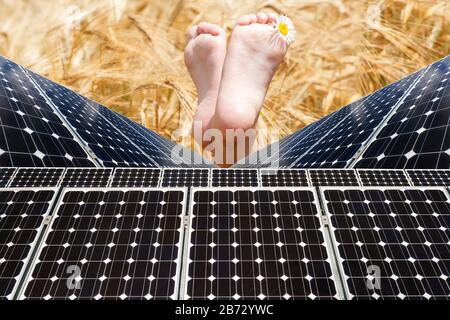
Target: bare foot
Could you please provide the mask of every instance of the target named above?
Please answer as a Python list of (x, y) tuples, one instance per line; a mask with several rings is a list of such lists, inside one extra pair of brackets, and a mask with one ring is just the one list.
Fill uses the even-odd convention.
[[(185, 63), (197, 90), (198, 98), (198, 105), (194, 120), (194, 130), (195, 124), (201, 123), (201, 128), (203, 133), (210, 128), (215, 109), (221, 80), (223, 64), (225, 58), (227, 41), (225, 31), (218, 26), (210, 23), (203, 22), (198, 25), (191, 27), (187, 34), (187, 45), (184, 54)], [(205, 146), (203, 140), (197, 142)]]
[(244, 16), (239, 19), (232, 33), (229, 43), (223, 71), (222, 80), (216, 107), (216, 113), (214, 121), (215, 127), (222, 130), (227, 129), (249, 129), (255, 126), (260, 112), (270, 83), (278, 67), (282, 61), (287, 51), (287, 45), (277, 37), (273, 25), (276, 20), (276, 15), (272, 14), (259, 13), (255, 15)]

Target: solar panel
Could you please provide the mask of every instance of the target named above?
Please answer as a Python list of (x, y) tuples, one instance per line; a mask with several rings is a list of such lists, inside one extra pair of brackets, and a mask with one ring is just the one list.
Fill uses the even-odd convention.
[(19, 168), (11, 182), (9, 186), (12, 187), (57, 187), (61, 179), (65, 169), (61, 168)]
[(44, 98), (34, 84), (18, 65), (0, 56), (0, 166), (37, 167), (47, 166), (52, 167), (71, 167), (78, 166), (93, 167), (94, 163), (80, 144), (74, 137), (69, 128), (61, 120)]
[(414, 186), (450, 186), (450, 170), (406, 170), (407, 173)]
[[(119, 115), (120, 118), (138, 132), (146, 139), (150, 141), (156, 148), (152, 153), (152, 157), (163, 167), (210, 167), (214, 166), (212, 162), (198, 154), (159, 135), (152, 131), (125, 117)], [(179, 152), (183, 152), (180, 156)], [(166, 157), (170, 154), (170, 158)]]
[(258, 169), (212, 169), (211, 178), (211, 187), (254, 187), (259, 186), (258, 175)]
[(110, 187), (158, 187), (159, 185), (161, 173), (161, 169), (149, 168), (116, 168), (114, 173)]
[(357, 176), (355, 170), (349, 169), (312, 169), (308, 171), (313, 186), (317, 187), (318, 186), (360, 186), (359, 181)]
[(44, 220), (49, 213), (56, 193), (56, 189), (10, 189), (0, 189), (0, 300), (12, 299), (18, 287), (21, 278), (32, 252), (42, 228)]
[(0, 168), (0, 188), (5, 187), (7, 186), (14, 173), (16, 170), (16, 168)]
[(378, 170), (358, 169), (357, 172), (360, 179), (362, 185), (365, 186), (409, 186), (411, 185), (404, 171), (400, 170), (392, 170), (384, 169)]
[(367, 148), (355, 166), (362, 168), (377, 168), (446, 169), (450, 168), (450, 132), (449, 128), (450, 110), (450, 55), (430, 66), (418, 83), (405, 100), (398, 108), (386, 124)]
[[(294, 145), (288, 143), (284, 149), (289, 150), (286, 152), (280, 152), (280, 167), (284, 167), (291, 168), (298, 159), (302, 157), (302, 155), (319, 141), (325, 135), (347, 117), (352, 108), (360, 103), (362, 101), (358, 101), (345, 107), (322, 119), (323, 119), (316, 128), (300, 139), (295, 139), (297, 140)], [(298, 169), (301, 166), (297, 166)]]
[(411, 86), (417, 79), (422, 72), (417, 72), (368, 96), (360, 103), (355, 104), (349, 107), (349, 114), (339, 123), (331, 127), (319, 137), (322, 138), (311, 148), (305, 151), (301, 157), (292, 167), (300, 168), (313, 167), (330, 168), (328, 167), (341, 168), (345, 168), (350, 164), (358, 152), (365, 144), (376, 132), (377, 128), (381, 125), (396, 105), (408, 91)]
[(306, 187), (310, 186), (306, 170), (292, 169), (261, 169), (260, 172), (261, 187)]
[(171, 169), (165, 168), (162, 173), (161, 186), (164, 187), (205, 187), (209, 186), (210, 173), (210, 169)]
[(78, 136), (92, 151), (104, 167), (118, 167), (116, 166), (128, 167), (147, 166), (154, 167), (155, 163), (147, 156), (143, 150), (138, 147), (130, 140), (117, 128), (101, 115), (102, 106), (91, 103), (85, 98), (66, 88), (30, 71), (27, 71), (32, 79), (38, 84), (51, 101), (54, 106), (76, 132)]
[(181, 245), (183, 237), (183, 223), (185, 200), (185, 191), (181, 189), (103, 189), (65, 189), (42, 245), (32, 266), (29, 276), (26, 280), (22, 298), (27, 299), (86, 300), (90, 299), (103, 300), (126, 300), (176, 299), (178, 294), (178, 285)]
[(340, 267), (348, 297), (352, 299), (450, 299), (449, 279), (450, 275), (450, 234), (449, 230), (450, 218), (450, 201), (444, 189), (432, 188), (363, 188), (323, 188), (322, 192), (327, 213), (329, 216)]
[(187, 276), (184, 288), (185, 299), (250, 299), (254, 300), (275, 299), (332, 299), (339, 298), (331, 265), (314, 190), (305, 188), (293, 189), (272, 188), (242, 189), (223, 188), (218, 189), (192, 189), (190, 224), (188, 240), (188, 262), (185, 267)]
[(68, 168), (61, 182), (61, 187), (70, 187), (77, 188), (84, 187), (88, 188), (97, 187), (107, 187), (109, 183), (113, 170), (112, 168), (103, 169), (99, 168)]

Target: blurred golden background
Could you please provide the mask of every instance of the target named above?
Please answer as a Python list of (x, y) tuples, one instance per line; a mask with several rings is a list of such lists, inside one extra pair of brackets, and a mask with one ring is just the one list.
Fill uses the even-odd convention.
[[(230, 32), (235, 21), (240, 15), (262, 11), (269, 11), (287, 14), (297, 27), (297, 39), (271, 85), (260, 120), (260, 130), (259, 145), (266, 145), (276, 138), (269, 134), (271, 129), (277, 129), (284, 136), (299, 129), (344, 105), (372, 92), (450, 53), (450, 0), (299, 0), (257, 1), (225, 0), (218, 1), (182, 0), (0, 0), (0, 54), (119, 112), (169, 138), (174, 130), (182, 128), (189, 133), (196, 102), (195, 89), (183, 64), (184, 34), (190, 25), (205, 21), (221, 25)], [(187, 133), (180, 143), (193, 148), (192, 140)]]

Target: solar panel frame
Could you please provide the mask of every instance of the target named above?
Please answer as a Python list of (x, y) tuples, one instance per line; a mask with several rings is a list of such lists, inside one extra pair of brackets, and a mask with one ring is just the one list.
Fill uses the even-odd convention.
[[(162, 175), (162, 168), (134, 168), (126, 167), (124, 168), (115, 168), (109, 183), (107, 187), (113, 188), (116, 187), (128, 188), (147, 187), (155, 187), (155, 188), (160, 186), (160, 182)], [(123, 171), (135, 172), (137, 173), (141, 171), (145, 172), (148, 171), (153, 175), (154, 172), (158, 177), (156, 183), (149, 185), (144, 185), (140, 180), (139, 185), (134, 184), (120, 183), (121, 182), (116, 180), (124, 176), (118, 172)], [(138, 181), (140, 179), (142, 178), (137, 177)]]
[(185, 237), (183, 255), (183, 264), (181, 273), (180, 288), (180, 300), (189, 300), (188, 292), (189, 270), (189, 262), (192, 261), (189, 257), (190, 253), (192, 230), (194, 202), (195, 193), (198, 191), (229, 191), (233, 192), (238, 191), (249, 191), (253, 192), (258, 191), (307, 191), (312, 192), (314, 199), (313, 204), (315, 204), (317, 211), (317, 215), (320, 225), (320, 230), (324, 239), (325, 249), (328, 259), (324, 260), (329, 263), (331, 271), (331, 278), (334, 282), (336, 291), (335, 299), (341, 300), (344, 299), (344, 292), (335, 258), (333, 251), (333, 246), (331, 243), (330, 234), (327, 227), (325, 226), (322, 213), (322, 207), (316, 189), (312, 187), (216, 187), (210, 188), (191, 188), (189, 198), (188, 221), (185, 233)]
[[(114, 168), (99, 167), (95, 168), (81, 167), (73, 167), (75, 168), (69, 167), (71, 168), (67, 168), (60, 182), (60, 187), (67, 188), (72, 188), (81, 187), (90, 188), (97, 187), (95, 188), (102, 187), (108, 187), (112, 179), (114, 171)], [(73, 182), (70, 184), (66, 184), (69, 182), (66, 182), (69, 177), (71, 172), (73, 172), (74, 171), (91, 171), (108, 172), (109, 170), (109, 175), (108, 179), (104, 184), (100, 185), (84, 185), (74, 184)]]
[[(352, 169), (337, 169), (321, 168), (319, 169), (309, 169), (307, 170), (309, 178), (311, 185), (315, 187), (326, 186), (361, 186), (361, 182), (357, 173), (356, 170)], [(321, 173), (323, 172), (328, 174), (344, 172), (349, 175), (353, 175), (354, 176), (350, 178), (354, 178), (356, 180), (354, 182), (350, 184), (346, 184), (345, 182), (341, 182), (341, 180), (338, 181), (336, 185), (324, 184), (318, 181), (316, 184), (315, 179), (319, 179), (319, 176), (316, 177), (315, 173)], [(333, 176), (334, 180), (335, 176)], [(358, 183), (357, 185), (354, 183)]]
[[(160, 182), (159, 186), (164, 188), (185, 187), (207, 187), (211, 185), (211, 168), (183, 168), (177, 167), (179, 168), (163, 168), (162, 170)], [(182, 180), (185, 181), (181, 184), (171, 182), (169, 178), (170, 173), (174, 172), (178, 172), (177, 177), (179, 177), (182, 171), (191, 172), (190, 178), (195, 172), (202, 172), (199, 174), (204, 175), (206, 172), (206, 180), (199, 185), (194, 180), (191, 184), (189, 181)], [(194, 179), (187, 179), (192, 180)]]
[[(416, 186), (450, 186), (450, 170), (438, 169), (414, 169), (416, 170), (407, 169), (405, 171), (411, 182), (411, 185)], [(432, 179), (439, 179), (444, 182), (423, 182), (419, 180), (424, 177), (418, 177), (418, 173), (423, 175), (428, 173), (433, 176)]]
[[(284, 168), (276, 169), (271, 169), (266, 168), (262, 169), (259, 169), (260, 178), (260, 183), (261, 187), (313, 187), (309, 177), (308, 171), (305, 169), (288, 169)], [(302, 182), (297, 184), (293, 183), (286, 185), (278, 184), (270, 185), (272, 182), (265, 181), (264, 176), (272, 175), (276, 175), (276, 179), (280, 179), (280, 174), (284, 180), (287, 173), (291, 178), (297, 178), (297, 177), (301, 180), (306, 179), (306, 185), (303, 180)]]
[[(330, 190), (334, 191), (336, 190), (340, 191), (353, 190), (359, 191), (372, 190), (379, 190), (383, 191), (390, 190), (435, 190), (442, 191), (446, 196), (448, 200), (446, 201), (450, 201), (450, 192), (443, 187), (319, 187), (319, 193), (321, 200), (323, 213), (328, 221), (327, 223), (329, 226), (329, 234), (331, 239), (331, 243), (333, 247), (334, 255), (335, 260), (336, 258), (336, 264), (339, 271), (340, 278), (342, 279), (341, 283), (345, 294), (346, 300), (358, 299), (358, 296), (354, 295), (350, 292), (346, 278), (352, 279), (346, 275), (343, 265), (344, 260), (339, 254), (339, 250), (337, 246), (339, 243), (336, 238), (335, 229), (332, 223), (331, 217), (334, 215), (329, 212), (327, 204), (328, 202), (325, 196), (325, 192)], [(359, 299), (368, 299), (364, 297), (359, 297)]]
[[(187, 209), (187, 202), (188, 188), (114, 188), (104, 187), (102, 188), (65, 188), (59, 198), (54, 208), (52, 217), (48, 225), (36, 250), (36, 254), (34, 256), (33, 261), (29, 262), (30, 266), (26, 275), (23, 275), (23, 284), (20, 289), (16, 294), (18, 300), (27, 300), (26, 291), (29, 284), (32, 280), (32, 276), (34, 269), (39, 262), (39, 258), (44, 247), (45, 242), (51, 231), (52, 227), (55, 222), (57, 214), (64, 198), (65, 194), (75, 191), (89, 192), (102, 191), (108, 192), (109, 191), (120, 191), (124, 192), (135, 191), (151, 192), (154, 191), (159, 192), (182, 191), (183, 193), (182, 209), (180, 215), (177, 216), (180, 218), (180, 228), (176, 229), (180, 234), (178, 246), (179, 247), (178, 256), (174, 261), (177, 264), (176, 269), (176, 274), (173, 278), (175, 279), (174, 292), (169, 298), (176, 301), (179, 297), (180, 293), (179, 289), (183, 262), (183, 253), (185, 233), (185, 216)], [(94, 300), (94, 296), (87, 300)], [(85, 300), (87, 299), (80, 298), (80, 300)]]
[[(210, 182), (210, 186), (213, 187), (257, 187), (261, 185), (260, 180), (259, 173), (258, 169), (250, 168), (246, 169), (236, 168), (237, 169), (231, 168), (227, 169), (219, 168), (213, 168), (212, 167), (210, 176), (211, 176)], [(231, 185), (221, 185), (220, 179), (219, 181), (220, 174), (215, 174), (219, 172), (233, 172), (233, 176), (237, 173), (241, 174), (247, 172), (250, 177), (250, 183), (246, 185), (237, 185), (239, 186)], [(255, 182), (251, 179), (255, 179), (256, 177), (256, 185), (254, 184)], [(217, 185), (215, 179), (217, 179)]]
[(52, 215), (53, 209), (58, 197), (58, 188), (48, 188), (42, 187), (44, 188), (0, 188), (0, 192), (9, 192), (11, 191), (16, 192), (31, 191), (35, 192), (42, 191), (52, 191), (53, 195), (45, 214), (42, 217), (42, 221), (39, 228), (33, 229), (37, 232), (34, 240), (27, 245), (30, 246), (30, 249), (26, 259), (22, 260), (24, 264), (21, 271), (15, 278), (17, 278), (16, 282), (10, 294), (4, 298), (7, 300), (12, 300), (17, 296), (21, 286), (22, 279), (25, 275), (27, 268), (29, 265), (30, 261), (34, 256), (35, 248), (39, 241), (47, 223), (46, 219)]
[[(380, 186), (384, 187), (391, 186), (396, 187), (409, 186), (413, 186), (408, 176), (403, 169), (356, 169), (356, 172), (360, 181), (361, 186)], [(382, 176), (385, 172), (386, 174), (383, 179), (387, 176), (388, 180), (384, 185), (382, 180), (381, 182), (372, 176), (380, 172)], [(401, 176), (402, 182), (396, 182), (392, 180), (396, 179), (391, 177), (391, 174), (395, 174)], [(375, 182), (366, 181), (366, 179), (371, 179)]]
[(1, 167), (0, 170), (0, 188), (3, 188), (8, 187), (17, 170), (17, 168), (15, 167)]
[[(49, 187), (59, 187), (60, 184), (65, 174), (66, 168), (62, 168), (40, 167), (21, 167), (16, 170), (14, 177), (11, 180), (8, 186), (12, 188), (32, 187), (36, 188)], [(59, 177), (54, 183), (48, 183), (44, 184), (42, 180), (35, 180), (31, 182), (23, 181), (25, 177), (24, 178), (25, 171), (51, 171), (56, 172), (54, 171), (60, 172)], [(40, 181), (41, 183), (37, 183)]]

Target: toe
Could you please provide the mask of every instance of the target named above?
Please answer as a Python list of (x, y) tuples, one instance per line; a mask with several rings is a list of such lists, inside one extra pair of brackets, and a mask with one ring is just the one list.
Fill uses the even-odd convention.
[(270, 24), (276, 22), (277, 18), (277, 15), (273, 13), (268, 13), (267, 16), (268, 14), (268, 19), (267, 23)]
[(255, 16), (257, 16), (257, 23), (264, 24), (266, 24), (268, 20), (268, 15), (265, 13), (259, 13)]
[(207, 29), (206, 27), (207, 33), (208, 33), (212, 35), (217, 36), (221, 34), (221, 28), (218, 26), (214, 24), (208, 24)]
[(257, 23), (257, 21), (258, 19), (256, 14), (251, 14), (250, 17), (252, 25), (253, 23)]
[(246, 16), (243, 16), (238, 19), (236, 24), (242, 26), (248, 25), (251, 24), (251, 19), (249, 15), (244, 15)]
[(209, 34), (215, 36), (217, 36), (221, 34), (222, 33), (222, 29), (217, 25), (209, 23), (203, 22), (199, 24), (198, 33), (199, 34)]
[(208, 24), (207, 22), (202, 22), (200, 23), (199, 23), (197, 32), (198, 36), (200, 34), (207, 33), (206, 28), (207, 30)]
[(188, 42), (193, 39), (197, 36), (197, 32), (198, 26), (196, 25), (192, 26), (188, 29), (188, 30), (186, 34), (186, 41)]

